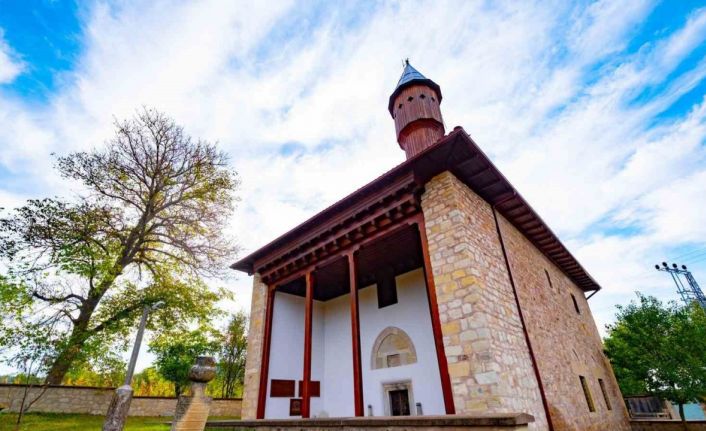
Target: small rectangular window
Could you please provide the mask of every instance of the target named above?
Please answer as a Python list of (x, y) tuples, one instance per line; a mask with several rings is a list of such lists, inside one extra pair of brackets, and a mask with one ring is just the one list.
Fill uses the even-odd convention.
[(575, 310), (577, 314), (581, 314), (581, 312), (578, 303), (574, 294), (571, 294), (571, 296)]
[(377, 281), (378, 308), (383, 308), (397, 303), (398, 302), (394, 272), (390, 271), (378, 274)]
[(550, 288), (553, 288), (553, 285), (549, 274), (547, 270), (545, 268), (544, 271)]
[(594, 412), (596, 411), (594, 403), (588, 385), (587, 381), (584, 376), (579, 376), (581, 385), (585, 396), (588, 407), (590, 412)]
[(599, 378), (598, 381), (601, 391), (605, 401), (606, 406), (608, 410), (612, 410), (612, 406), (610, 402), (606, 388), (603, 380)]

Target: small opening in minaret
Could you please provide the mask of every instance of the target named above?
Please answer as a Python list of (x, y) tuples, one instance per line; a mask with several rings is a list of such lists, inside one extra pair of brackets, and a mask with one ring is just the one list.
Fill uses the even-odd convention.
[(413, 99), (413, 98), (411, 95), (410, 98), (409, 96), (407, 100), (411, 102)]
[(398, 109), (401, 109), (403, 105), (401, 103), (398, 105)]
[(434, 97), (431, 97), (431, 100), (434, 101), (435, 101)]
[(422, 99), (425, 99), (427, 97), (423, 94), (422, 93), (419, 97)]

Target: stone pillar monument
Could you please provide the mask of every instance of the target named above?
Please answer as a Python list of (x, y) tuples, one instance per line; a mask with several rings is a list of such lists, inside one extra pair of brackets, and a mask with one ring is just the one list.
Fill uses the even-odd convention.
[(203, 431), (209, 414), (212, 398), (206, 396), (205, 392), (206, 384), (215, 377), (216, 373), (215, 361), (213, 357), (203, 356), (199, 356), (196, 361), (195, 365), (190, 369), (189, 376), (191, 383), (189, 395), (181, 395), (178, 400), (173, 421), (171, 427), (171, 431)]
[(122, 431), (125, 425), (126, 420), (129, 411), (132, 398), (133, 390), (129, 384), (127, 384), (117, 388), (110, 404), (102, 430), (105, 431)]

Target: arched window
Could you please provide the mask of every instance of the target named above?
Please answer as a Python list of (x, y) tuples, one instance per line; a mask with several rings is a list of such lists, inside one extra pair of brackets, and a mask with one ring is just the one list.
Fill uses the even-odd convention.
[(417, 359), (416, 351), (410, 337), (401, 329), (394, 327), (388, 327), (379, 334), (373, 346), (371, 362), (371, 368), (376, 369), (393, 367), (416, 363)]

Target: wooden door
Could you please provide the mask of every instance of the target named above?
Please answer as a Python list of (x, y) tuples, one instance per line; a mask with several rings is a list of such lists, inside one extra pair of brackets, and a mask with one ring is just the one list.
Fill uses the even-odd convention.
[(393, 390), (389, 392), (390, 402), (390, 410), (392, 416), (410, 416), (409, 394), (407, 389), (403, 389), (401, 390)]

